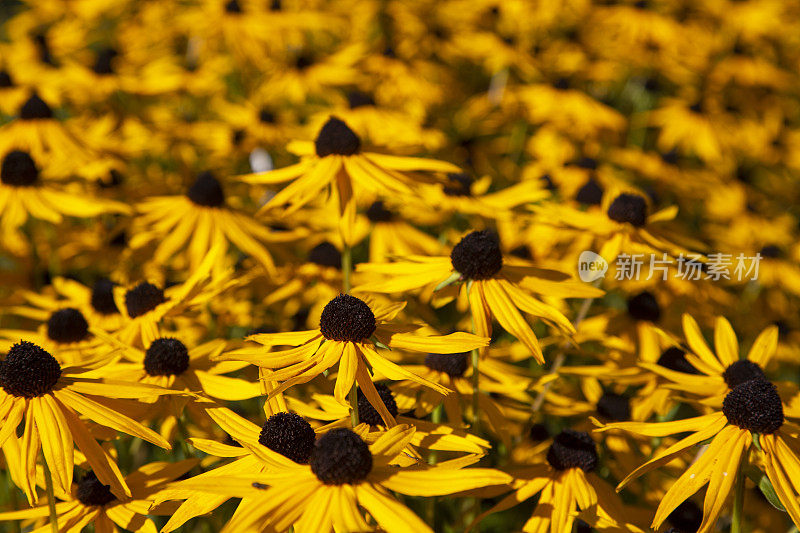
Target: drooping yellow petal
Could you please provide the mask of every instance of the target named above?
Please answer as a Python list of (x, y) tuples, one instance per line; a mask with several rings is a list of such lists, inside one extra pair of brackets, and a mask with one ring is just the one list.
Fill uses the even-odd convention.
[(58, 489), (65, 494), (70, 492), (73, 475), (73, 439), (66, 421), (62, 412), (51, 396), (46, 395), (41, 397), (31, 398), (30, 402), (32, 406), (37, 428), (42, 440), (42, 448), (45, 459)]
[(438, 496), (490, 486), (511, 484), (513, 478), (509, 475), (498, 470), (483, 468), (468, 468), (460, 470), (441, 468), (429, 468), (417, 470), (408, 468), (400, 470), (394, 475), (380, 483), (391, 490), (411, 496)]
[(683, 420), (653, 423), (641, 422), (624, 422), (608, 424), (594, 430), (598, 432), (606, 431), (612, 429), (618, 429), (642, 435), (655, 437), (672, 435), (678, 433), (692, 431), (699, 431), (725, 416), (720, 412), (696, 417)]
[(413, 512), (390, 496), (382, 489), (374, 487), (368, 484), (361, 484), (354, 487), (359, 502), (375, 519), (379, 526), (389, 533), (407, 533), (411, 531), (418, 533), (432, 532), (428, 525), (419, 518)]
[(740, 462), (742, 454), (752, 439), (750, 432), (745, 430), (740, 430), (730, 441), (724, 449), (712, 471), (704, 502), (704, 512), (703, 521), (697, 533), (706, 533), (714, 528), (718, 517), (735, 481), (737, 475), (745, 475), (744, 472), (739, 472)]
[(535, 359), (541, 364), (545, 362), (541, 348), (530, 326), (524, 319), (509, 296), (495, 280), (487, 280), (483, 285), (483, 290), (486, 301), (491, 310), (493, 315), (504, 329), (521, 341), (531, 352)]
[[(343, 405), (350, 406), (347, 397), (356, 379), (356, 370), (358, 366), (358, 355), (356, 349), (355, 344), (347, 341), (344, 345), (341, 359), (339, 361), (339, 370), (334, 389), (334, 397)], [(355, 405), (349, 408), (358, 409)]]

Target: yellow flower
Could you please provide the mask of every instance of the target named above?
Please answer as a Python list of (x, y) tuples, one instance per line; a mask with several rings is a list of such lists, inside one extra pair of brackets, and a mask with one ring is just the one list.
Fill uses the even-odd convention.
[[(330, 301), (322, 311), (319, 328), (313, 330), (282, 333), (253, 334), (248, 339), (262, 345), (256, 348), (243, 348), (221, 355), (218, 359), (247, 361), (260, 367), (274, 370), (265, 379), (284, 382), (270, 395), (276, 394), (298, 384), (307, 383), (338, 362), (339, 368), (334, 390), (336, 401), (348, 406), (347, 397), (355, 381), (388, 427), (395, 426), (394, 419), (386, 408), (373, 383), (367, 364), (376, 372), (392, 380), (408, 379), (432, 388), (442, 394), (447, 394), (449, 389), (422, 378), (387, 359), (376, 350), (376, 346), (423, 352), (444, 353), (461, 352), (488, 345), (489, 338), (459, 332), (441, 336), (423, 336), (415, 333), (422, 325), (400, 325), (390, 322), (404, 307), (405, 303), (385, 305), (370, 304), (354, 296), (341, 294)], [(276, 346), (295, 346), (289, 350), (269, 351)]]
[[(89, 524), (93, 525), (96, 531), (114, 532), (135, 529), (142, 531), (156, 531), (156, 526), (147, 515), (162, 514), (170, 514), (168, 509), (153, 508), (151, 499), (155, 493), (165, 485), (189, 471), (198, 462), (193, 459), (173, 463), (163, 462), (154, 462), (143, 466), (125, 477), (125, 484), (131, 488), (130, 498), (121, 498), (112, 492), (109, 485), (103, 483), (93, 471), (89, 471), (66, 492), (55, 494), (61, 501), (54, 504), (60, 532), (78, 533)], [(0, 513), (0, 520), (23, 520), (48, 518), (49, 510), (48, 505), (44, 504), (30, 509)], [(49, 531), (51, 526), (49, 522), (34, 531), (40, 532)]]
[(737, 477), (745, 475), (742, 466), (747, 463), (751, 452), (755, 452), (763, 464), (763, 468), (777, 495), (796, 525), (800, 523), (800, 478), (796, 474), (800, 469), (800, 460), (796, 451), (800, 443), (795, 435), (800, 428), (785, 421), (782, 403), (775, 386), (762, 377), (757, 377), (733, 386), (725, 396), (721, 411), (684, 420), (657, 423), (627, 422), (605, 425), (596, 431), (619, 429), (646, 436), (659, 437), (689, 432), (687, 436), (657, 453), (648, 461), (629, 474), (619, 485), (618, 490), (635, 478), (667, 463), (694, 446), (711, 439), (699, 456), (669, 489), (659, 505), (652, 523), (653, 529), (658, 529), (670, 513), (682, 502), (708, 484), (705, 499), (703, 520), (698, 532), (705, 533), (712, 530)]
[(187, 255), (189, 270), (195, 270), (212, 251), (216, 250), (214, 257), (214, 273), (223, 272), (228, 265), (227, 251), (234, 246), (257, 259), (270, 273), (274, 273), (274, 263), (271, 255), (264, 245), (265, 242), (283, 242), (294, 237), (292, 233), (270, 231), (246, 214), (226, 204), (226, 197), (220, 181), (210, 172), (201, 172), (184, 196), (162, 196), (149, 198), (135, 206), (140, 216), (135, 222), (137, 228), (130, 244), (135, 250), (153, 241), (159, 242), (152, 258), (155, 262), (169, 264), (173, 262), (176, 255)]
[(370, 529), (360, 508), (365, 509), (382, 528), (390, 533), (411, 531), (428, 532), (432, 530), (410, 510), (395, 499), (389, 491), (415, 496), (445, 495), (509, 483), (512, 477), (496, 470), (480, 468), (460, 468), (476, 459), (432, 466), (422, 465), (402, 467), (394, 463), (413, 437), (414, 429), (398, 424), (369, 445), (357, 434), (346, 428), (333, 429), (316, 440), (309, 464), (287, 464), (274, 472), (260, 474), (208, 476), (204, 479), (194, 478), (175, 485), (179, 488), (245, 498), (239, 512), (224, 528), (225, 532), (271, 529), (285, 531), (295, 523), (298, 529), (323, 533), (335, 530), (361, 531)]
[[(441, 287), (457, 281), (467, 281), (461, 285), (469, 304), (476, 334), (490, 338), (492, 318), (496, 319), (504, 329), (522, 341), (540, 363), (545, 363), (541, 348), (530, 326), (522, 316), (519, 310), (542, 319), (566, 334), (574, 334), (575, 330), (571, 323), (558, 309), (535, 298), (530, 293), (547, 293), (557, 289), (559, 295), (593, 297), (603, 292), (589, 286), (570, 283), (566, 274), (535, 267), (531, 262), (503, 257), (496, 235), (488, 231), (474, 231), (463, 238), (452, 250), (450, 256), (431, 257), (413, 256), (401, 261), (383, 264), (379, 263), (359, 264), (356, 271), (376, 275), (379, 279), (355, 287), (357, 292), (399, 293), (437, 284)], [(465, 350), (453, 350), (449, 353), (454, 353)]]
[[(131, 492), (114, 462), (96, 441), (85, 422), (79, 418), (79, 414), (100, 425), (135, 436), (167, 449), (171, 446), (156, 433), (102, 403), (104, 399), (139, 398), (173, 393), (159, 387), (126, 382), (103, 381), (86, 376), (88, 369), (76, 366), (62, 367), (52, 355), (33, 343), (22, 341), (11, 347), (0, 367), (0, 420), (0, 446), (8, 439), (15, 439), (20, 443), (23, 477), (23, 489), (31, 503), (38, 501), (35, 488), (36, 472), (36, 459), (41, 448), (57, 489), (68, 494), (72, 482), (74, 446), (77, 445), (102, 483), (111, 486), (111, 490), (119, 497), (131, 496)], [(24, 431), (21, 437), (17, 437), (16, 428), (24, 421)]]
[(298, 163), (288, 167), (263, 173), (250, 174), (241, 178), (245, 182), (253, 184), (275, 184), (295, 180), (271, 198), (260, 212), (275, 208), (283, 209), (288, 213), (298, 209), (318, 196), (320, 192), (330, 186), (338, 198), (342, 232), (346, 242), (351, 242), (356, 212), (356, 197), (366, 193), (374, 194), (384, 197), (394, 195), (406, 196), (412, 194), (422, 179), (411, 173), (420, 171), (457, 172), (458, 168), (451, 164), (429, 159), (392, 156), (373, 152), (362, 152), (360, 138), (340, 119), (331, 116), (321, 129), (314, 143), (292, 143), (289, 148), (305, 157)]

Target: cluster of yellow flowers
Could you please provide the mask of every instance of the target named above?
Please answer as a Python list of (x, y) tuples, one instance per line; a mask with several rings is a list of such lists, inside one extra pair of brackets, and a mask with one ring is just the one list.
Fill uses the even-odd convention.
[(425, 532), (780, 532), (800, 529), (800, 106), (800, 2), (796, 0), (335, 0), (17, 0), (0, 3), (0, 528), (10, 532)]

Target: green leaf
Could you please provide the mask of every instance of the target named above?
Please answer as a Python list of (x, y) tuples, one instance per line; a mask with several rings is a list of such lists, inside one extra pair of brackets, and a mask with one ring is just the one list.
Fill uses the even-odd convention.
[(786, 512), (786, 509), (780, 501), (772, 484), (767, 475), (766, 475), (758, 469), (750, 465), (745, 471), (747, 477), (757, 485), (766, 499), (767, 499), (772, 506), (781, 511)]

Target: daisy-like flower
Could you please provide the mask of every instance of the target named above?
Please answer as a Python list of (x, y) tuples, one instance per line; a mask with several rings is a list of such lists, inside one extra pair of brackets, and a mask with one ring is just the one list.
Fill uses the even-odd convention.
[(264, 246), (264, 242), (283, 242), (288, 238), (294, 238), (291, 232), (276, 232), (258, 223), (249, 216), (227, 205), (222, 183), (210, 172), (201, 172), (184, 196), (160, 196), (147, 199), (137, 205), (136, 209), (140, 214), (135, 224), (139, 226), (130, 242), (132, 248), (139, 248), (152, 241), (159, 242), (152, 258), (157, 263), (171, 263), (177, 254), (186, 254), (191, 271), (199, 266), (212, 249), (219, 248), (214, 260), (214, 272), (225, 270), (228, 250), (234, 246), (257, 259), (269, 272), (274, 272), (274, 263), (271, 255)]
[(166, 318), (173, 317), (191, 308), (201, 305), (229, 286), (230, 282), (223, 277), (214, 281), (209, 281), (209, 276), (217, 257), (221, 254), (221, 243), (215, 243), (198, 268), (182, 283), (163, 289), (148, 281), (142, 281), (127, 288), (119, 286), (113, 288), (114, 301), (123, 318), (121, 327), (111, 332), (124, 344), (140, 347), (149, 346), (154, 340), (160, 337), (159, 324)]
[[(48, 467), (52, 473), (55, 487), (68, 494), (72, 483), (74, 446), (78, 446), (100, 480), (111, 487), (114, 493), (120, 497), (132, 495), (115, 463), (100, 446), (79, 414), (100, 425), (135, 436), (169, 450), (171, 445), (156, 433), (128, 417), (104, 405), (102, 399), (135, 398), (150, 397), (172, 392), (158, 387), (126, 382), (102, 381), (86, 375), (87, 369), (80, 367), (62, 367), (52, 355), (33, 343), (23, 341), (11, 347), (0, 367), (0, 446), (9, 438), (19, 440), (22, 453), (23, 489), (31, 503), (38, 501), (35, 488), (36, 472), (36, 460), (41, 446)], [(21, 437), (17, 437), (17, 428), (24, 420), (24, 431)]]
[(421, 171), (436, 172), (458, 172), (459, 168), (449, 163), (429, 159), (394, 156), (372, 152), (362, 151), (361, 139), (346, 123), (333, 116), (322, 127), (314, 143), (295, 142), (290, 144), (290, 149), (303, 157), (299, 163), (277, 170), (243, 176), (241, 180), (253, 184), (276, 184), (295, 180), (271, 198), (261, 211), (280, 207), (291, 213), (314, 199), (330, 185), (338, 199), (343, 233), (349, 243), (356, 216), (356, 196), (368, 193), (384, 197), (395, 195), (406, 196), (414, 193), (414, 189), (424, 180), (413, 172)]
[(0, 164), (0, 231), (2, 245), (13, 245), (13, 242), (7, 242), (7, 236), (14, 234), (31, 217), (57, 224), (61, 222), (64, 216), (83, 218), (92, 218), (104, 213), (129, 213), (128, 206), (114, 201), (88, 196), (77, 190), (73, 190), (63, 185), (56, 186), (43, 182), (39, 167), (27, 151), (13, 150), (5, 153)]
[(179, 391), (190, 391), (223, 401), (238, 401), (255, 397), (261, 394), (260, 384), (222, 375), (241, 369), (246, 363), (214, 361), (214, 357), (223, 352), (227, 343), (222, 340), (213, 340), (196, 346), (190, 349), (179, 339), (172, 337), (161, 337), (156, 339), (144, 350), (122, 344), (112, 337), (101, 333), (97, 333), (110, 343), (119, 346), (123, 351), (124, 357), (132, 362), (122, 361), (105, 365), (97, 372), (102, 378), (149, 384)]
[(287, 465), (271, 473), (242, 476), (210, 476), (204, 479), (195, 478), (179, 483), (181, 488), (245, 498), (241, 509), (224, 528), (224, 532), (273, 530), (285, 531), (295, 524), (298, 530), (319, 532), (368, 530), (369, 526), (360, 509), (365, 509), (381, 528), (391, 533), (412, 531), (429, 532), (431, 528), (387, 491), (414, 496), (444, 495), (510, 483), (511, 477), (497, 470), (480, 468), (460, 468), (461, 463), (402, 467), (394, 463), (413, 437), (414, 429), (398, 424), (370, 445), (350, 429), (336, 428), (317, 439), (310, 454), (309, 464)]
[[(247, 361), (260, 367), (274, 370), (267, 379), (283, 382), (271, 395), (281, 392), (292, 386), (308, 382), (338, 362), (339, 367), (334, 390), (334, 397), (344, 405), (348, 405), (347, 396), (355, 381), (388, 427), (395, 426), (394, 419), (387, 410), (372, 381), (367, 364), (376, 372), (392, 380), (408, 379), (432, 388), (442, 394), (447, 394), (450, 390), (418, 376), (380, 355), (375, 346), (420, 352), (447, 353), (467, 351), (489, 345), (488, 338), (460, 332), (442, 336), (423, 336), (415, 333), (422, 325), (399, 325), (391, 322), (404, 307), (405, 303), (385, 305), (370, 303), (352, 295), (341, 294), (330, 301), (322, 311), (319, 328), (313, 330), (282, 333), (254, 334), (247, 339), (262, 345), (255, 348), (245, 347), (222, 355), (220, 359)], [(269, 351), (276, 346), (294, 346), (290, 350)]]
[(20, 107), (14, 120), (0, 127), (0, 153), (4, 153), (14, 150), (23, 150), (31, 154), (38, 161), (50, 161), (55, 160), (72, 165), (85, 163), (91, 160), (92, 154), (90, 150), (80, 142), (73, 131), (63, 122), (55, 118), (52, 107), (34, 90), (28, 98)]
[[(450, 256), (432, 257), (412, 256), (403, 261), (382, 264), (378, 263), (360, 264), (356, 268), (358, 272), (380, 276), (380, 279), (359, 286), (354, 290), (362, 292), (397, 293), (433, 286), (442, 287), (457, 281), (466, 281), (461, 286), (469, 303), (476, 335), (491, 337), (493, 317), (507, 331), (523, 342), (540, 364), (545, 362), (539, 342), (519, 310), (542, 319), (556, 327), (565, 334), (574, 334), (575, 330), (570, 321), (556, 308), (534, 297), (531, 293), (547, 294), (550, 289), (558, 290), (563, 296), (590, 297), (602, 295), (602, 291), (586, 285), (571, 283), (568, 276), (559, 272), (539, 268), (524, 260), (504, 257), (496, 235), (489, 231), (473, 231), (464, 237), (452, 250)], [(465, 350), (453, 350), (448, 353), (457, 353)]]
[(697, 322), (689, 314), (683, 314), (683, 328), (689, 350), (684, 356), (690, 368), (696, 369), (696, 373), (689, 373), (654, 363), (642, 362), (640, 366), (669, 380), (668, 388), (687, 392), (703, 398), (702, 402), (715, 407), (719, 407), (730, 390), (747, 380), (765, 377), (764, 370), (777, 352), (778, 342), (778, 326), (770, 326), (764, 329), (753, 344), (745, 359), (740, 358), (738, 341), (731, 325), (723, 316), (716, 319), (714, 337), (716, 351), (712, 351), (706, 343)]
[[(610, 521), (625, 524), (623, 517), (627, 516), (622, 504), (612, 487), (595, 473), (598, 463), (596, 444), (588, 433), (569, 429), (565, 429), (554, 438), (546, 454), (546, 461), (513, 472), (514, 480), (511, 485), (514, 490), (493, 507), (476, 518), (473, 525), (489, 514), (512, 508), (538, 494), (539, 498), (534, 511), (523, 527), (524, 532), (571, 532), (577, 510), (590, 510), (593, 516)], [(621, 531), (641, 531), (636, 528), (624, 526)]]
[[(187, 472), (196, 464), (197, 460), (192, 459), (173, 463), (161, 462), (149, 463), (126, 476), (125, 481), (131, 492), (130, 498), (120, 499), (111, 491), (110, 486), (101, 482), (93, 471), (89, 471), (65, 493), (56, 495), (60, 501), (54, 504), (60, 532), (69, 533), (78, 533), (91, 523), (98, 532), (120, 532), (130, 530), (156, 532), (156, 526), (147, 515), (160, 514), (170, 514), (175, 505), (164, 505), (154, 508), (151, 501), (154, 494), (164, 486)], [(34, 508), (0, 513), (0, 520), (23, 520), (48, 518), (49, 508), (47, 504), (42, 504)], [(47, 522), (33, 531), (40, 533), (45, 533), (51, 530), (51, 524)]]
[(713, 529), (737, 477), (744, 475), (741, 465), (752, 454), (756, 454), (779, 499), (796, 525), (800, 523), (800, 478), (794, 474), (800, 470), (800, 460), (796, 451), (800, 443), (795, 435), (800, 428), (785, 421), (782, 402), (775, 386), (762, 377), (744, 381), (733, 387), (725, 396), (721, 410), (705, 415), (678, 421), (655, 423), (632, 422), (608, 424), (595, 431), (619, 429), (646, 436), (661, 437), (689, 432), (690, 434), (655, 454), (651, 459), (629, 474), (619, 485), (619, 490), (633, 479), (666, 464), (694, 446), (711, 439), (705, 450), (668, 490), (659, 505), (652, 523), (653, 529), (658, 529), (667, 517), (682, 502), (708, 484), (705, 498), (703, 520), (698, 532), (705, 533)]
[[(596, 237), (601, 257), (612, 263), (621, 252), (630, 253), (649, 253), (666, 252), (676, 256), (682, 253), (688, 254), (687, 250), (671, 242), (671, 238), (657, 224), (674, 219), (678, 212), (677, 206), (671, 206), (650, 214), (648, 200), (638, 192), (622, 192), (615, 195), (613, 193), (604, 195), (602, 209), (585, 211), (565, 205), (550, 205), (536, 206), (531, 208), (541, 217), (541, 221), (553, 225), (559, 225), (582, 230)], [(700, 243), (690, 243), (697, 247), (702, 247)]]

